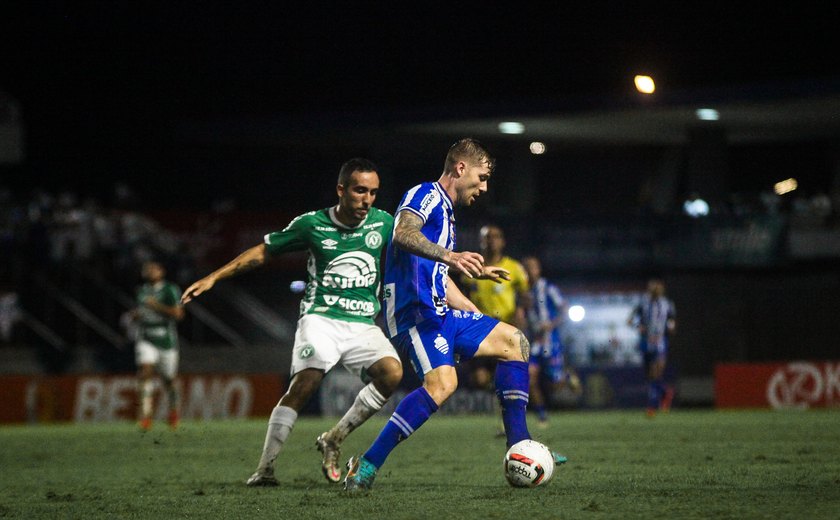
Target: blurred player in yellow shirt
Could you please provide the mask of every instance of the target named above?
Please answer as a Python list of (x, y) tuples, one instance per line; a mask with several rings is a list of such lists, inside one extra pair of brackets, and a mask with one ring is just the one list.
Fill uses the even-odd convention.
[(510, 283), (500, 284), (487, 280), (478, 280), (465, 277), (462, 281), (462, 286), (470, 299), (483, 313), (507, 323), (519, 327), (527, 328), (524, 309), (529, 289), (528, 277), (524, 268), (520, 262), (504, 254), (506, 243), (503, 231), (496, 225), (486, 225), (480, 229), (481, 251), (486, 265), (494, 265), (508, 270), (510, 274)]

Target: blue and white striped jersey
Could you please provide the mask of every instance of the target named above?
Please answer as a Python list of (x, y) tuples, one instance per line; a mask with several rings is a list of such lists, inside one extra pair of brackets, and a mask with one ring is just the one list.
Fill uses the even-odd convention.
[(561, 345), (560, 327), (556, 327), (548, 334), (538, 333), (541, 323), (553, 321), (564, 311), (565, 301), (557, 286), (549, 282), (544, 278), (539, 278), (533, 285), (531, 289), (531, 304), (526, 311), (528, 320), (532, 333), (532, 343), (543, 345)]
[(641, 298), (641, 300), (634, 309), (631, 317), (632, 321), (635, 325), (644, 327), (645, 330), (644, 335), (649, 347), (658, 347), (667, 345), (668, 331), (667, 325), (669, 320), (676, 318), (676, 310), (673, 302), (663, 295), (657, 298), (651, 298), (650, 294), (645, 293)]
[[(384, 308), (387, 333), (391, 338), (429, 318), (443, 315), (447, 309), (446, 291), (448, 280), (448, 265), (414, 255), (395, 247), (392, 234), (386, 249), (386, 265), (384, 279)], [(409, 211), (419, 216), (423, 221), (422, 233), (428, 240), (452, 251), (455, 246), (455, 223), (452, 200), (438, 182), (427, 182), (412, 188), (405, 194), (394, 215), (404, 211)]]

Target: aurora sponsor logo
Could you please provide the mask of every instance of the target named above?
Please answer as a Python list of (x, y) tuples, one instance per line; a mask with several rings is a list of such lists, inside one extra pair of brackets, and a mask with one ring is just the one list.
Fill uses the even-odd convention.
[(358, 251), (354, 251), (340, 255), (330, 262), (325, 269), (321, 283), (325, 287), (342, 289), (355, 288), (366, 288), (376, 284), (377, 276), (376, 261), (369, 253)]

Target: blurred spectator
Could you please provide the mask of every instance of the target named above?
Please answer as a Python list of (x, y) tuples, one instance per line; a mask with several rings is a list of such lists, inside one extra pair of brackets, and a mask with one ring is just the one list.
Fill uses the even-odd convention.
[(763, 190), (760, 195), (760, 199), (766, 213), (770, 215), (776, 215), (780, 212), (781, 198), (774, 190)]
[(0, 340), (7, 343), (12, 340), (12, 334), (14, 326), (21, 318), (18, 294), (5, 288), (0, 288)]
[(832, 206), (832, 202), (829, 196), (824, 192), (820, 191), (813, 195), (810, 202), (811, 211), (820, 222), (820, 224), (824, 224), (831, 215), (833, 211)]

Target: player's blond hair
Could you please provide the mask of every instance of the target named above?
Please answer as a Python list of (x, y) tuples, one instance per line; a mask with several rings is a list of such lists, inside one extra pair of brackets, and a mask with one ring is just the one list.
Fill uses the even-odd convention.
[(464, 138), (454, 143), (450, 148), (447, 154), (445, 162), (444, 171), (449, 172), (453, 171), (456, 164), (460, 161), (469, 162), (475, 164), (486, 164), (491, 172), (495, 169), (495, 160), (489, 153), (482, 143), (477, 140), (470, 138)]

